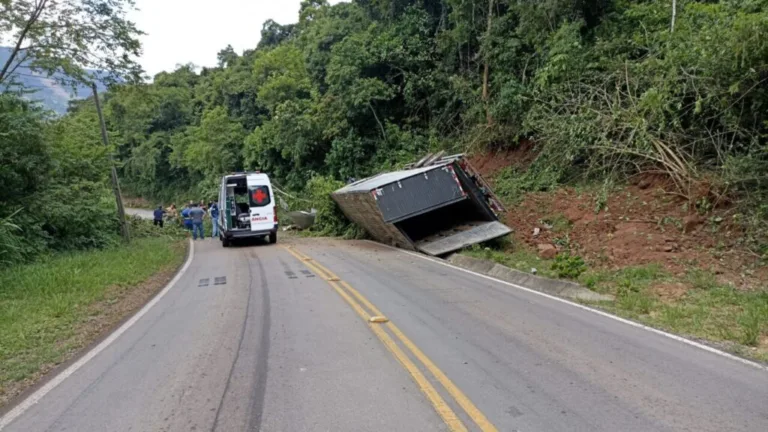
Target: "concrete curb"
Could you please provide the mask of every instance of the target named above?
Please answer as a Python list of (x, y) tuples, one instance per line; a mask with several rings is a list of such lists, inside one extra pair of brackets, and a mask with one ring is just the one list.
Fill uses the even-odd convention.
[(454, 253), (448, 258), (448, 262), (459, 267), (482, 274), (548, 294), (571, 299), (586, 301), (614, 301), (614, 296), (596, 293), (578, 284), (568, 281), (551, 279), (537, 276), (513, 269), (491, 261)]

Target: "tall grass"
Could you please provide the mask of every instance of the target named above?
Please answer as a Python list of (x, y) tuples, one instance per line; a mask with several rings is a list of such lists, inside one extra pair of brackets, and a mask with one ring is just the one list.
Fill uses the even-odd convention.
[(20, 251), (21, 245), (21, 239), (18, 234), (20, 228), (12, 222), (12, 218), (17, 212), (0, 220), (0, 268), (21, 260), (21, 255)]
[[(697, 269), (690, 270), (684, 277), (676, 277), (665, 272), (657, 265), (627, 268), (617, 271), (596, 271), (581, 280), (597, 291), (616, 294), (616, 302), (603, 306), (618, 314), (678, 333), (715, 341), (725, 341), (756, 348), (752, 351), (742, 351), (748, 355), (768, 362), (768, 347), (761, 345), (761, 340), (768, 337), (768, 292), (764, 290), (745, 291), (719, 283), (713, 274)], [(677, 283), (689, 288), (685, 294), (678, 298), (661, 299), (652, 289), (656, 284)]]

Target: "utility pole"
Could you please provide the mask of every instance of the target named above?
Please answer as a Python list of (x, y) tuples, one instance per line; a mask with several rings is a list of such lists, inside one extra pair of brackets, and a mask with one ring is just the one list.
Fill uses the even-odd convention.
[(490, 39), (493, 20), (493, 14), (494, 0), (489, 0), (488, 6), (487, 25), (485, 39), (485, 59), (483, 75), (482, 99), (485, 106), (487, 125), (490, 126), (493, 122), (493, 120), (490, 112), (489, 101), (489, 53)]
[[(110, 149), (109, 156), (111, 171), (111, 181), (114, 195), (116, 200), (118, 217), (120, 225), (121, 234), (124, 242), (129, 243), (130, 241), (130, 234), (128, 226), (126, 223), (125, 214), (117, 173), (114, 162), (114, 156)], [(95, 83), (91, 84), (99, 120), (103, 144), (107, 147), (109, 147), (107, 131), (97, 91), (97, 87)]]

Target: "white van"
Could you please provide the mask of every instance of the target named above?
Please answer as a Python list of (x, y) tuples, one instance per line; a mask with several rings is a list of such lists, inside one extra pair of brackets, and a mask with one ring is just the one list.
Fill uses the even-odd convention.
[(275, 198), (268, 175), (258, 172), (245, 172), (227, 175), (222, 178), (219, 196), (219, 206), (220, 212), (218, 220), (220, 231), (219, 235), (223, 246), (228, 247), (234, 239), (258, 237), (267, 238), (271, 244), (277, 243), (278, 219)]

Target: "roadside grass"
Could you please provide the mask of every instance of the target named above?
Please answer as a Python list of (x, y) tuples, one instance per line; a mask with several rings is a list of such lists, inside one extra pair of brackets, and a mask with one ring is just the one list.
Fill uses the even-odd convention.
[[(768, 338), (768, 290), (746, 291), (718, 283), (714, 275), (699, 269), (690, 270), (684, 277), (676, 277), (667, 273), (658, 264), (639, 267), (631, 267), (613, 271), (591, 271), (581, 277), (580, 282), (597, 292), (614, 294), (617, 299), (613, 302), (601, 302), (599, 306), (618, 315), (678, 334), (719, 343), (726, 349), (745, 356), (768, 362), (768, 347), (763, 344)], [(679, 291), (676, 296), (666, 297), (653, 288), (661, 286), (675, 286)]]
[[(691, 269), (683, 277), (669, 274), (661, 265), (653, 264), (612, 270), (589, 269), (578, 277), (579, 283), (596, 292), (616, 296), (614, 301), (591, 304), (614, 314), (685, 336), (712, 342), (726, 350), (768, 363), (768, 287), (753, 291), (744, 291), (719, 283), (713, 273), (698, 269)], [(462, 252), (467, 255), (496, 262), (521, 271), (529, 272), (535, 267), (539, 276), (558, 278), (558, 272), (553, 267), (554, 260), (544, 260), (524, 247), (514, 247), (506, 244), (501, 247), (494, 245), (475, 246)]]
[(32, 377), (46, 366), (58, 364), (70, 353), (90, 342), (78, 337), (78, 331), (90, 320), (96, 319), (99, 312), (90, 306), (102, 301), (115, 302), (114, 291), (122, 292), (145, 281), (158, 272), (175, 269), (184, 260), (185, 248), (181, 241), (164, 236), (151, 238), (137, 238), (130, 245), (101, 250), (56, 255), (41, 262), (0, 270), (0, 397), (9, 384)]

